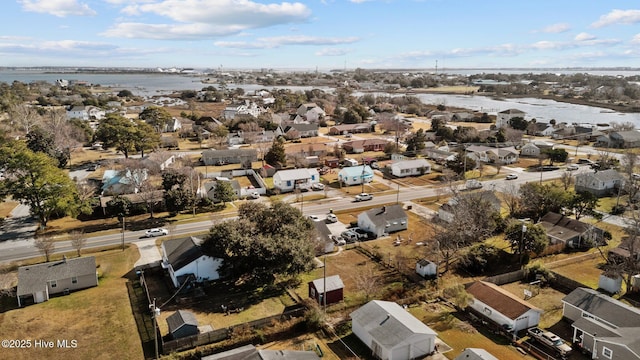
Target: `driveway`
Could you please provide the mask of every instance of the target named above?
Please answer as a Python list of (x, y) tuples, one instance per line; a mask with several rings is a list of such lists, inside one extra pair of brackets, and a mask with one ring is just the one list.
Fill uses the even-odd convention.
[(136, 241), (135, 243), (138, 248), (140, 255), (140, 257), (134, 266), (137, 267), (154, 267), (159, 266), (162, 259), (159, 248), (156, 245), (156, 238), (147, 239)]
[(5, 219), (0, 234), (0, 241), (18, 240), (31, 239), (36, 231), (38, 224), (35, 218), (30, 215), (29, 206), (20, 204), (11, 211), (10, 216)]

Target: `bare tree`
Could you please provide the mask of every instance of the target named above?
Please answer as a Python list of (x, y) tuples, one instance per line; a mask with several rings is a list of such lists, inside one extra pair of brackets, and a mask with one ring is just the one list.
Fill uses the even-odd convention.
[(517, 130), (510, 127), (505, 128), (505, 137), (506, 141), (511, 143), (512, 145), (521, 144), (524, 132), (525, 131), (519, 130)]
[[(640, 254), (640, 210), (634, 210), (631, 215), (627, 220), (627, 225), (624, 230), (626, 235), (618, 247), (626, 252), (626, 256), (606, 256), (607, 263), (604, 269), (606, 274), (612, 276), (619, 276), (623, 278), (628, 292), (632, 287), (633, 279), (634, 275), (640, 273), (640, 261), (638, 261), (638, 254)], [(598, 249), (603, 256), (602, 250), (599, 245)]]
[(87, 241), (85, 234), (81, 231), (72, 231), (69, 235), (71, 240), (71, 244), (72, 246), (77, 252), (78, 257), (80, 257), (82, 248), (86, 245), (86, 241)]
[(380, 280), (378, 276), (373, 265), (369, 265), (359, 269), (354, 275), (355, 285), (358, 290), (363, 292), (365, 296), (365, 302), (368, 302), (370, 298), (374, 293), (380, 284)]
[(11, 121), (18, 128), (22, 130), (26, 133), (29, 133), (32, 127), (40, 123), (42, 119), (35, 108), (26, 103), (22, 103), (11, 106), (9, 113)]
[(509, 211), (510, 215), (514, 215), (518, 210), (520, 203), (521, 199), (518, 185), (512, 183), (508, 183), (504, 188), (502, 195), (502, 199), (506, 206)]
[(560, 179), (562, 184), (565, 191), (567, 191), (569, 188), (573, 183), (574, 178), (573, 177), (569, 171), (564, 171), (566, 172), (563, 172)]
[(44, 235), (37, 238), (36, 239), (34, 244), (37, 249), (45, 256), (46, 262), (50, 262), (50, 257), (55, 250), (55, 243), (53, 238), (49, 235)]
[(615, 122), (611, 122), (610, 124), (612, 132), (613, 131), (617, 131), (615, 132), (622, 131), (630, 131), (635, 129), (635, 125), (631, 122), (625, 122), (621, 123)]
[(149, 179), (147, 179), (141, 183), (139, 187), (139, 191), (137, 195), (144, 203), (147, 210), (150, 214), (150, 218), (154, 218), (154, 206), (162, 200), (162, 194), (154, 183)]

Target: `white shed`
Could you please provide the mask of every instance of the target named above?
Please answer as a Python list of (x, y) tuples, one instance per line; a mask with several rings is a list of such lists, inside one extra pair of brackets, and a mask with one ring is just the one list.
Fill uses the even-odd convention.
[(437, 273), (437, 265), (433, 262), (427, 259), (420, 259), (416, 264), (416, 273), (425, 278), (435, 277)]
[(437, 333), (408, 312), (395, 302), (373, 300), (351, 313), (352, 325), (352, 331), (365, 345), (369, 347), (376, 358), (383, 360), (405, 360), (421, 358), (434, 352)]

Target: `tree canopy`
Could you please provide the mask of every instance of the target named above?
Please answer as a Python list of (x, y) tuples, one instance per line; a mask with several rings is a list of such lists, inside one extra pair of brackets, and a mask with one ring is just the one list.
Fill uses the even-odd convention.
[(515, 254), (520, 254), (521, 264), (529, 261), (524, 261), (526, 253), (531, 252), (538, 254), (542, 252), (547, 246), (549, 241), (544, 228), (539, 225), (527, 223), (526, 224), (520, 221), (514, 220), (507, 227), (505, 231), (505, 238), (510, 242)]
[(137, 151), (142, 151), (155, 148), (159, 145), (160, 138), (151, 126), (141, 121), (133, 121), (116, 114), (109, 114), (100, 124), (95, 134), (96, 139), (103, 143), (103, 147), (108, 148), (113, 147), (118, 151), (122, 152), (126, 159), (131, 153)]
[(272, 146), (265, 155), (264, 159), (266, 163), (272, 166), (277, 167), (286, 165), (286, 156), (284, 144), (284, 141), (279, 138), (275, 138), (273, 141)]
[(269, 207), (263, 204), (255, 202), (248, 202), (239, 207), (239, 218), (214, 225), (211, 229), (203, 244), (203, 251), (210, 256), (222, 259), (221, 271), (225, 274), (237, 279), (241, 278), (263, 283), (271, 283), (275, 280), (273, 275), (295, 275), (309, 270), (313, 267), (314, 247), (314, 226), (299, 210), (285, 203), (275, 202)]

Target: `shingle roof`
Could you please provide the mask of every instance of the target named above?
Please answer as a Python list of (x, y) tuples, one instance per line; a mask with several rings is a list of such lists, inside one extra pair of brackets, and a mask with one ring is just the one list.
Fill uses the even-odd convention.
[(280, 179), (284, 181), (291, 180), (306, 179), (310, 179), (312, 175), (316, 175), (316, 178), (318, 178), (317, 170), (313, 169), (302, 168), (300, 169), (295, 169), (281, 170), (275, 173)]
[(187, 237), (189, 238), (168, 240), (163, 243), (168, 261), (171, 265), (174, 271), (176, 271), (187, 265), (193, 261), (204, 255), (200, 246), (199, 247), (200, 239), (193, 237)]
[(420, 159), (405, 160), (396, 162), (391, 165), (394, 167), (396, 167), (400, 169), (412, 169), (424, 167), (431, 167), (430, 163), (426, 160), (422, 158), (418, 158)]
[(623, 180), (622, 175), (613, 169), (606, 169), (608, 170), (597, 171), (592, 173), (593, 172), (582, 173), (575, 176), (577, 177), (593, 177), (602, 182), (615, 181)]
[(467, 292), (472, 295), (478, 300), (490, 306), (497, 311), (513, 320), (530, 310), (542, 312), (543, 311), (529, 303), (521, 299), (509, 292), (492, 283), (481, 281), (476, 281), (467, 288)]
[(526, 114), (522, 111), (517, 109), (506, 109), (508, 110), (501, 111), (500, 114)]
[(198, 322), (194, 314), (188, 311), (184, 310), (178, 310), (173, 314), (169, 316), (166, 320), (169, 328), (169, 332), (173, 333), (183, 326), (186, 325), (198, 326)]
[(350, 315), (353, 320), (358, 322), (371, 336), (377, 342), (387, 348), (392, 348), (401, 343), (413, 335), (418, 334), (437, 335), (434, 331), (425, 324), (412, 315), (395, 302), (373, 300), (351, 313)]
[(96, 264), (95, 257), (82, 257), (80, 258), (74, 258), (63, 260), (19, 267), (18, 272), (18, 277), (17, 296), (28, 295), (46, 289), (48, 281), (67, 279), (87, 275), (96, 275)]
[(627, 305), (604, 294), (602, 294), (592, 289), (584, 288), (577, 288), (561, 300), (578, 308), (584, 311), (613, 324), (619, 327), (640, 327), (640, 310)]
[(385, 226), (389, 220), (405, 219), (409, 218), (400, 204), (393, 204), (395, 205), (384, 206), (380, 208), (373, 208), (367, 211), (366, 210), (366, 214), (371, 221), (377, 226)]
[[(334, 275), (326, 277), (326, 291), (329, 292), (335, 290), (344, 288), (344, 285), (339, 275)], [(325, 281), (324, 277), (319, 279), (316, 279), (312, 281), (316, 290), (320, 293), (324, 293), (324, 285)]]
[[(560, 214), (552, 212), (549, 212), (540, 219), (540, 224), (544, 227), (547, 234), (554, 237), (565, 241), (588, 231), (592, 226), (592, 225), (584, 223), (578, 220), (572, 219)], [(597, 233), (602, 234), (604, 231), (594, 226), (593, 227)]]
[(241, 347), (216, 354), (203, 357), (202, 360), (320, 360), (319, 356), (314, 351), (301, 351), (279, 350), (259, 350), (253, 345), (246, 345)]

